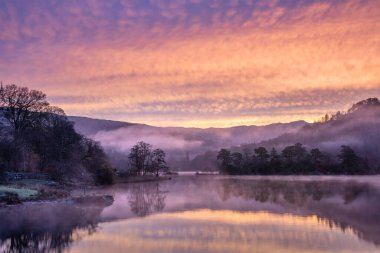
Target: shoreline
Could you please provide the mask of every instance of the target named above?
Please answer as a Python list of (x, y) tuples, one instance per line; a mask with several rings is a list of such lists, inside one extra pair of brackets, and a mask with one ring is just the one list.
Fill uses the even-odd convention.
[[(74, 201), (83, 201), (79, 198), (107, 197), (105, 196), (86, 195), (81, 197), (73, 196), (72, 193), (77, 190), (84, 190), (84, 192), (103, 186), (100, 185), (94, 185), (79, 183), (72, 183), (60, 184), (53, 181), (34, 180), (27, 179), (29, 180), (21, 180), (9, 181), (0, 185), (0, 208), (18, 205), (29, 202), (52, 202), (61, 200)], [(114, 182), (111, 186), (122, 184), (150, 182), (171, 180), (173, 176), (172, 175), (158, 176), (136, 176), (116, 178)]]

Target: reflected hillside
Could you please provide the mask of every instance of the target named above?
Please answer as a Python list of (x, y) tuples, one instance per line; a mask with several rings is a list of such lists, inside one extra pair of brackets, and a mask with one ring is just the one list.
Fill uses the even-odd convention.
[(361, 238), (380, 245), (380, 218), (379, 214), (380, 206), (380, 189), (374, 187), (367, 183), (361, 183), (354, 181), (294, 181), (260, 180), (227, 179), (219, 180), (217, 191), (221, 199), (225, 201), (235, 197), (262, 203), (273, 203), (285, 207), (291, 211), (291, 213), (307, 215), (317, 215), (320, 221), (328, 224), (332, 227), (338, 227), (344, 231), (349, 228), (352, 228), (355, 234)]

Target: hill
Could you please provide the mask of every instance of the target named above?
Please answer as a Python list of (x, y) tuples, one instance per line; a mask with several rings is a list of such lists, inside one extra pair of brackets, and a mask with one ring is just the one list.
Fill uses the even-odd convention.
[(75, 123), (75, 129), (82, 134), (86, 136), (91, 136), (95, 134), (100, 131), (109, 131), (124, 127), (132, 126), (137, 124), (119, 121), (106, 120), (96, 119), (86, 117), (74, 116), (67, 116), (70, 121)]
[(326, 115), (320, 121), (310, 124), (303, 121), (299, 121), (288, 123), (278, 123), (265, 126), (241, 126), (226, 128), (209, 128), (205, 129), (197, 128), (165, 127), (159, 127), (125, 122), (104, 120), (79, 117), (69, 117), (75, 124), (76, 130), (102, 143), (115, 165), (121, 169), (125, 167), (129, 150), (137, 141), (144, 141), (150, 143), (155, 147), (159, 147), (165, 150), (168, 156), (169, 165), (174, 169), (194, 170), (215, 168), (217, 151), (221, 148), (229, 148), (234, 151), (253, 150), (260, 146), (270, 149), (274, 147), (278, 149), (297, 143), (301, 143), (309, 149), (317, 147), (326, 153), (336, 154), (342, 145), (348, 145), (355, 149), (361, 156), (366, 158), (370, 164), (377, 166), (380, 162), (378, 151), (380, 147), (380, 101), (376, 98), (369, 98), (355, 104), (345, 112), (339, 112), (333, 115)]
[[(285, 133), (277, 137), (255, 143), (245, 144), (236, 146), (230, 145), (231, 150), (243, 153), (248, 150), (252, 152), (255, 148), (264, 147), (269, 150), (274, 147), (279, 151), (285, 147), (297, 143), (301, 143), (309, 149), (318, 148), (327, 154), (330, 154), (332, 159), (336, 159), (336, 155), (343, 144), (350, 146), (361, 156), (365, 158), (374, 170), (380, 169), (380, 155), (378, 151), (380, 150), (380, 101), (376, 98), (370, 98), (356, 103), (349, 109), (345, 112), (338, 112), (333, 115), (327, 115), (321, 120), (312, 124), (306, 124), (297, 131), (290, 133)], [(215, 166), (217, 150), (203, 154), (193, 159), (192, 163), (194, 167), (210, 167)]]
[(156, 147), (164, 149), (168, 156), (168, 161), (172, 168), (185, 169), (192, 169), (188, 167), (189, 161), (198, 155), (210, 150), (215, 150), (232, 145), (238, 145), (245, 143), (259, 142), (277, 137), (285, 133), (290, 133), (298, 131), (302, 127), (308, 124), (303, 121), (299, 121), (288, 123), (278, 123), (265, 126), (240, 126), (228, 128), (209, 128), (205, 129), (197, 128), (165, 127), (159, 127), (125, 122), (95, 119), (80, 117), (69, 117), (69, 120), (73, 122), (76, 130), (81, 133), (100, 142), (107, 152), (116, 166), (120, 169), (124, 168), (126, 163), (126, 157), (131, 147), (139, 141), (144, 141), (149, 143)]
[(298, 132), (285, 134), (271, 140), (261, 142), (260, 145), (267, 146), (283, 146), (299, 142), (310, 147), (318, 147), (322, 150), (329, 151), (335, 151), (342, 145), (347, 145), (351, 146), (361, 154), (374, 162), (379, 160), (378, 150), (380, 150), (380, 103), (378, 99), (374, 98), (370, 98), (359, 102), (355, 104), (345, 113), (338, 112), (337, 114), (327, 117), (327, 120), (304, 126)]

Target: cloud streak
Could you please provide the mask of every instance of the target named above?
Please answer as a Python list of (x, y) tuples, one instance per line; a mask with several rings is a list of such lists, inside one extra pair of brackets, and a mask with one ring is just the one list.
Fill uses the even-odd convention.
[[(375, 1), (354, 0), (338, 1), (170, 1), (163, 0), (139, 1), (25, 1), (0, 1), (0, 53), (0, 79), (44, 90), (47, 94), (70, 114), (136, 121), (161, 125), (179, 125), (185, 122), (187, 126), (232, 126), (239, 118), (250, 124), (264, 124), (275, 120), (284, 121), (297, 118), (313, 118), (322, 110), (333, 111), (340, 109), (356, 97), (380, 95), (380, 74), (378, 70), (380, 63), (380, 4)], [(339, 92), (340, 96), (338, 100), (329, 91)], [(214, 119), (219, 119), (226, 123), (220, 124)], [(271, 120), (271, 115), (279, 115)]]

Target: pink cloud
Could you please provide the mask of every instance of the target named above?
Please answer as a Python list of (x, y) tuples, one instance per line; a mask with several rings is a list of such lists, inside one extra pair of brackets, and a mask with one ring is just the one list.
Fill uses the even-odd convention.
[[(291, 96), (299, 91), (330, 90), (338, 91), (351, 90), (378, 91), (380, 76), (378, 69), (380, 63), (379, 36), (380, 32), (379, 21), (380, 5), (375, 1), (354, 0), (332, 3), (328, 1), (319, 1), (292, 6), (275, 1), (244, 1), (224, 3), (219, 1), (174, 1), (169, 4), (165, 1), (153, 0), (145, 6), (137, 1), (112, 2), (108, 1), (59, 2), (50, 5), (36, 1), (20, 6), (11, 2), (5, 2), (0, 10), (0, 51), (4, 57), (0, 59), (0, 79), (44, 90), (49, 95), (53, 97), (77, 95), (83, 97), (103, 97), (98, 101), (87, 100), (67, 102), (60, 104), (70, 114), (83, 114), (96, 117), (130, 117), (147, 122), (157, 118), (152, 112), (176, 119), (180, 113), (192, 120), (204, 114), (217, 117), (221, 123), (223, 114), (232, 122), (236, 122), (241, 118), (249, 122), (249, 108), (262, 110), (273, 104), (289, 109), (288, 102), (277, 100), (280, 94), (287, 93), (294, 101), (292, 109), (295, 116), (305, 117), (305, 105), (302, 96)], [(265, 122), (269, 116), (264, 113), (253, 110), (251, 117), (257, 122)], [(330, 107), (323, 107), (323, 110), (332, 110), (341, 107), (340, 103), (330, 103)], [(342, 102), (355, 97), (342, 91)], [(123, 108), (124, 116), (111, 114), (119, 108)], [(286, 113), (278, 109), (283, 114), (275, 120), (286, 119)], [(317, 98), (319, 93), (311, 93), (310, 100)], [(318, 111), (312, 111), (308, 117), (314, 117)], [(227, 113), (236, 113), (234, 120)], [(258, 105), (253, 101), (261, 101)]]

